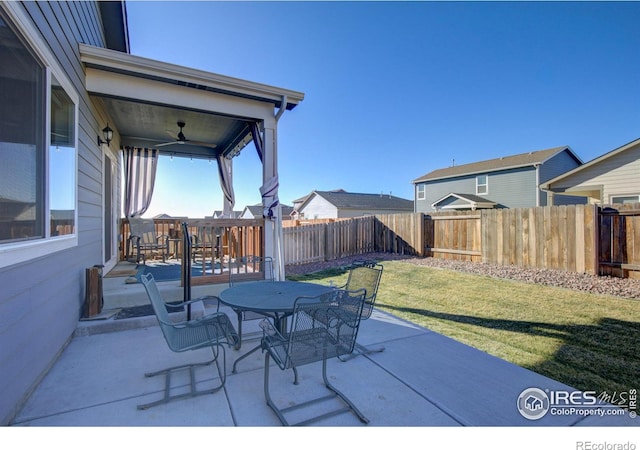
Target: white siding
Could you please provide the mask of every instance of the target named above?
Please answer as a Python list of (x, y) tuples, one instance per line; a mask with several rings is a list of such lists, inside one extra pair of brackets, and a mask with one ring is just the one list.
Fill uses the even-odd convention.
[(338, 218), (338, 211), (336, 207), (320, 196), (314, 194), (313, 198), (299, 211), (303, 214), (305, 219), (315, 219)]
[(568, 177), (553, 185), (554, 188), (567, 188), (572, 187), (578, 189), (585, 186), (603, 185), (603, 203), (608, 203), (611, 196), (636, 194), (640, 194), (640, 143), (638, 145), (584, 169)]

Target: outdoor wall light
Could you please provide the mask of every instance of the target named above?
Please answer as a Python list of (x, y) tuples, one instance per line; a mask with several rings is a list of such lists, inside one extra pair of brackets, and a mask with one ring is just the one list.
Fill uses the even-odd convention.
[(102, 130), (104, 140), (99, 136), (97, 136), (98, 145), (106, 144), (108, 147), (113, 137), (113, 130), (109, 127), (107, 122), (107, 126)]

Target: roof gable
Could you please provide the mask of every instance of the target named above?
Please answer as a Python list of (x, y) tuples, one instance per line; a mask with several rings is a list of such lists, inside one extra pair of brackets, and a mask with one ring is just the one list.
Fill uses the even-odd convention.
[(470, 194), (454, 193), (450, 193), (435, 202), (431, 205), (434, 209), (471, 209), (471, 210), (487, 208), (493, 208), (497, 206), (497, 203), (476, 195)]
[[(315, 191), (312, 193), (323, 198), (337, 208), (346, 209), (391, 210), (402, 210), (413, 211), (413, 201), (401, 198), (388, 194), (351, 193), (340, 190), (338, 191)], [(305, 205), (310, 200), (313, 194), (305, 201)]]
[(503, 157), (472, 163), (434, 170), (414, 180), (413, 183), (443, 179), (480, 173), (493, 172), (501, 170), (531, 166), (542, 164), (559, 153), (566, 151), (581, 164), (581, 161), (568, 146), (563, 146), (553, 148)]
[(637, 149), (640, 144), (640, 138), (608, 152), (585, 163), (577, 167), (541, 184), (542, 189), (547, 189), (554, 184), (562, 180), (569, 179), (577, 174), (581, 173), (590, 168), (599, 165), (620, 154), (627, 151)]

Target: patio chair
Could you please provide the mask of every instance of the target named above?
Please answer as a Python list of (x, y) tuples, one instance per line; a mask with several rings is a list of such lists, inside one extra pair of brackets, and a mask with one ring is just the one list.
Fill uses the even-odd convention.
[[(273, 260), (271, 257), (262, 257), (249, 255), (231, 264), (229, 268), (229, 285), (233, 286), (234, 282), (239, 280), (252, 281), (274, 281)], [(237, 315), (237, 327), (239, 338), (236, 349), (240, 349), (243, 337), (242, 328), (242, 322), (252, 320), (263, 319), (265, 315), (257, 312), (237, 310), (233, 310)], [(248, 336), (254, 335), (254, 333), (244, 335)], [(256, 334), (260, 336), (261, 332)]]
[(153, 219), (129, 218), (130, 230), (130, 235), (129, 240), (133, 243), (136, 253), (135, 263), (139, 263), (142, 258), (143, 264), (146, 264), (146, 258), (147, 254), (155, 254), (160, 253), (164, 263), (169, 253), (169, 235), (157, 235), (155, 225)]
[[(351, 411), (364, 423), (370, 422), (346, 396), (330, 383), (327, 374), (327, 360), (353, 351), (360, 323), (361, 312), (364, 304), (364, 290), (353, 292), (342, 290), (334, 290), (316, 297), (300, 297), (296, 301), (292, 318), (290, 331), (284, 334), (280, 333), (269, 320), (265, 319), (260, 324), (263, 331), (262, 348), (265, 353), (264, 382), (264, 393), (267, 404), (276, 414), (283, 425), (291, 425), (285, 416), (292, 411), (335, 398), (341, 399), (344, 406), (298, 422), (293, 425), (306, 425), (342, 413)], [(282, 370), (292, 369), (322, 360), (322, 375), (325, 386), (332, 392), (325, 396), (308, 400), (282, 408), (278, 407), (271, 397), (269, 389), (270, 359)]]
[[(218, 312), (189, 320), (175, 322), (171, 320), (167, 308), (173, 306), (166, 304), (163, 300), (152, 275), (148, 274), (142, 276), (141, 280), (146, 290), (161, 329), (168, 346), (174, 352), (181, 352), (210, 347), (214, 358), (205, 362), (181, 365), (145, 374), (146, 377), (153, 377), (159, 375), (165, 375), (165, 394), (163, 399), (138, 406), (138, 409), (145, 409), (174, 400), (214, 393), (223, 388), (226, 380), (226, 362), (224, 345), (231, 346), (237, 338), (237, 334), (228, 316)], [(210, 365), (215, 362), (220, 378), (220, 384), (214, 388), (198, 390), (196, 384), (195, 369), (201, 367)], [(171, 395), (171, 373), (182, 370), (188, 370), (190, 379), (190, 391)], [(174, 306), (182, 307), (211, 297), (205, 297), (182, 303)], [(220, 357), (223, 363), (223, 369), (220, 370), (219, 361)]]
[(202, 256), (203, 264), (208, 252), (212, 255), (212, 265), (214, 262), (214, 250), (217, 249), (217, 241), (218, 229), (213, 229), (209, 226), (203, 226), (205, 227), (198, 226), (196, 232), (196, 233), (192, 235), (192, 252), (193, 262), (196, 262), (196, 256), (198, 255)]
[[(375, 261), (369, 260), (357, 260), (352, 263), (347, 282), (344, 286), (340, 286), (339, 289), (354, 290), (365, 289), (366, 293), (361, 320), (367, 320), (371, 315), (374, 307), (378, 289), (383, 271), (383, 266)], [(345, 361), (354, 357), (360, 354), (367, 354), (385, 351), (383, 346), (375, 348), (367, 347), (363, 345), (356, 343), (356, 348), (357, 352), (340, 359)]]

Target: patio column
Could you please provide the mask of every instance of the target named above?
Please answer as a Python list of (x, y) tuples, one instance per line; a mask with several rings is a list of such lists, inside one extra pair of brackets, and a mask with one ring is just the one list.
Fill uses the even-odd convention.
[[(284, 257), (281, 245), (282, 241), (281, 206), (277, 205), (274, 212), (275, 219), (265, 218), (265, 256), (272, 256), (276, 263), (274, 269), (274, 275), (276, 280), (284, 280)], [(264, 147), (263, 160), (263, 184), (275, 177), (278, 177), (277, 156), (277, 121), (265, 121), (264, 126), (263, 143)]]

